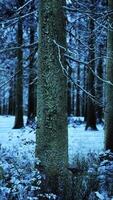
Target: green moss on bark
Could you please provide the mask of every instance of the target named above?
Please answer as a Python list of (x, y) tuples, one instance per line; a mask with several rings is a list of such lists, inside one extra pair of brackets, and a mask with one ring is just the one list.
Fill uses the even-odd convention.
[[(42, 0), (40, 3), (40, 15), (39, 20), (40, 18), (39, 37), (39, 54), (38, 61), (39, 59), (38, 68), (38, 82), (37, 91), (38, 95), (37, 98), (38, 106), (37, 104), (38, 118), (38, 122), (39, 128), (37, 131), (37, 142), (36, 153), (45, 168), (45, 171), (49, 178), (49, 182), (51, 187), (53, 191), (65, 193), (64, 198), (69, 200), (69, 196), (66, 191), (68, 186), (68, 174), (67, 170), (68, 160), (68, 146), (67, 123), (66, 125), (67, 119), (67, 89), (66, 85), (67, 81), (64, 75), (59, 62), (58, 55), (58, 50), (56, 46), (53, 41), (54, 40), (60, 44), (66, 46), (65, 21), (64, 15), (62, 7), (64, 5), (65, 1), (50, 0), (46, 1), (47, 0)], [(62, 61), (65, 65), (65, 60), (62, 52)], [(63, 190), (60, 188), (63, 187)]]

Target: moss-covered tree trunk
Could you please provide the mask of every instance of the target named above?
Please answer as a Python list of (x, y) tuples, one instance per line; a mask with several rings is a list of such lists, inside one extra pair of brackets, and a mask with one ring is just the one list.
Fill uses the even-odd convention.
[[(17, 50), (17, 60), (16, 77), (16, 100), (15, 117), (15, 123), (14, 128), (22, 128), (23, 126), (23, 53), (21, 48)], [(22, 46), (23, 44), (23, 30), (21, 14), (23, 13), (20, 12), (18, 21), (17, 38), (17, 42), (18, 46)], [(24, 1), (22, 0), (18, 0), (19, 7), (22, 7), (20, 6), (24, 5)]]
[[(67, 81), (60, 64), (59, 60), (58, 49), (52, 40), (54, 40), (61, 45), (66, 46), (65, 23), (65, 19), (63, 11), (63, 5), (65, 4), (65, 0), (57, 1), (59, 0), (40, 0), (39, 31), (39, 48), (38, 79), (38, 84), (37, 94), (38, 92), (37, 100), (38, 104), (37, 108), (38, 114), (38, 123), (37, 138), (36, 154), (41, 161), (46, 173), (48, 177), (48, 184), (53, 192), (63, 195), (63, 199), (69, 199), (68, 179), (67, 175), (68, 159), (68, 146), (67, 121), (67, 90), (66, 83)], [(65, 60), (62, 52), (62, 62), (65, 66)]]
[[(106, 149), (110, 149), (113, 153), (113, 87), (108, 84), (106, 84), (106, 101), (105, 118), (105, 137), (106, 135), (105, 141), (105, 145)], [(111, 81), (113, 84), (113, 29), (112, 31), (111, 26), (113, 23), (113, 15), (112, 12), (109, 16), (109, 20), (108, 33), (107, 50), (107, 55), (109, 58), (107, 63), (107, 67), (106, 71), (107, 75), (107, 80)], [(111, 0), (108, 1), (109, 10), (113, 10), (113, 1)]]

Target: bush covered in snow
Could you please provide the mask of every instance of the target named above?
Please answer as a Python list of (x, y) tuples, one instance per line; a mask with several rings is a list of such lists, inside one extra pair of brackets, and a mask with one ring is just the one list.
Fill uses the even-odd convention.
[(100, 153), (98, 157), (98, 155), (93, 153), (89, 153), (86, 158), (76, 157), (71, 171), (72, 171), (72, 186), (74, 199), (79, 200), (87, 199), (88, 200), (112, 200), (113, 198), (113, 153), (109, 152), (111, 151), (105, 151), (107, 152)]
[(70, 169), (72, 172), (72, 188), (73, 194), (71, 195), (75, 198), (72, 199), (79, 200), (84, 200), (89, 198), (91, 192), (93, 191), (97, 191), (98, 187), (97, 175), (97, 171), (99, 163), (99, 160), (97, 154), (93, 153), (90, 153), (86, 156), (88, 157), (82, 157), (78, 155), (75, 158), (73, 162), (73, 166), (70, 167)]
[(112, 154), (109, 150), (107, 151), (106, 151), (102, 153), (101, 152), (99, 156), (100, 162), (98, 169), (98, 177), (97, 177), (99, 184), (99, 191), (98, 189), (100, 196), (101, 194), (101, 198), (99, 199), (106, 200), (111, 200), (113, 197), (113, 152)]
[(39, 160), (35, 159), (30, 159), (24, 151), (20, 153), (16, 147), (13, 150), (4, 148), (1, 147), (0, 152), (0, 159), (1, 157), (0, 166), (0, 199), (3, 200), (27, 200), (50, 199), (56, 199), (56, 195), (45, 193), (47, 192), (43, 190), (43, 186), (45, 177), (41, 172), (40, 173), (37, 166), (41, 165), (40, 164)]
[[(0, 159), (1, 157), (0, 166), (0, 199), (5, 200), (34, 200), (59, 199), (55, 194), (49, 193), (47, 188), (46, 181), (46, 177), (40, 169), (40, 161), (37, 159), (32, 159), (27, 155), (25, 151), (19, 152), (17, 148), (9, 149), (1, 147), (0, 150)], [(87, 199), (88, 200), (111, 200), (113, 196), (113, 153), (110, 153), (110, 151), (105, 152), (98, 155), (93, 153), (89, 153), (86, 158), (82, 158), (78, 156), (75, 159), (73, 166), (68, 169), (71, 171), (72, 177), (72, 198), (79, 200)]]

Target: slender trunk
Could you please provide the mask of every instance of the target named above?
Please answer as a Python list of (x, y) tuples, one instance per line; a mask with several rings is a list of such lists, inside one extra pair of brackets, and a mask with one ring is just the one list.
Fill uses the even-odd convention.
[[(22, 128), (24, 126), (23, 121), (23, 53), (22, 49), (18, 49), (17, 52), (17, 56), (18, 62), (17, 60), (17, 65), (16, 74), (17, 72), (16, 79), (16, 106), (15, 115), (16, 113), (15, 119), (15, 123), (14, 128)], [(18, 24), (17, 37), (17, 42), (18, 46), (22, 46), (23, 42), (23, 28), (22, 23), (21, 14), (20, 12), (20, 16), (18, 20)], [(20, 5), (21, 7), (24, 3), (24, 2), (19, 0)]]
[[(28, 115), (27, 124), (28, 124), (35, 120), (36, 112), (36, 85), (34, 80), (36, 76), (36, 68), (34, 62), (34, 47), (30, 47), (30, 57), (29, 72), (29, 81), (28, 96)], [(35, 35), (34, 19), (34, 15), (31, 15), (30, 22), (31, 23), (30, 26), (30, 44), (33, 44), (34, 43)], [(31, 4), (31, 10), (29, 11), (33, 12), (35, 8), (34, 1), (32, 1)]]
[[(72, 93), (72, 87), (71, 89), (72, 85), (72, 84), (70, 80), (68, 80), (68, 86), (67, 99), (67, 103), (68, 115), (69, 117), (72, 113), (71, 104), (72, 96), (71, 91)], [(68, 74), (69, 72), (69, 76), (71, 76), (72, 71), (69, 67)]]
[[(102, 108), (103, 102), (103, 82), (98, 79), (97, 80), (96, 95), (99, 103), (101, 104), (96, 106), (97, 115), (98, 123), (102, 123), (103, 122), (102, 117), (103, 119), (103, 106)], [(103, 78), (103, 64), (102, 53), (104, 48), (103, 45), (100, 45), (99, 47), (99, 51), (100, 57), (99, 62), (97, 68), (97, 74), (102, 80)]]
[[(77, 86), (76, 95), (76, 116), (80, 116), (80, 90)], [(80, 85), (80, 65), (77, 65), (77, 84)]]
[[(82, 94), (82, 100), (81, 98), (82, 103), (81, 101), (82, 109), (82, 117), (83, 115), (85, 122), (86, 120), (86, 116), (85, 118), (86, 110), (87, 110), (86, 107), (86, 96), (84, 92)], [(86, 91), (86, 66), (84, 66), (83, 71), (83, 87)]]
[(13, 115), (13, 106), (14, 108), (13, 99), (13, 81), (11, 79), (10, 83), (9, 88), (10, 86), (9, 93), (9, 102), (8, 106), (9, 104), (8, 109), (8, 113), (9, 115)]
[(68, 97), (68, 100), (67, 98), (68, 104), (68, 115), (69, 117), (72, 113), (71, 112), (71, 84), (69, 80), (68, 85), (68, 95), (67, 93)]
[[(94, 96), (95, 96), (95, 81), (94, 76), (91, 70), (90, 70), (91, 68), (94, 72), (95, 70), (95, 47), (94, 49), (95, 43), (95, 38), (94, 31), (95, 27), (94, 20), (91, 18), (89, 18), (89, 54), (88, 58), (89, 56), (89, 61), (91, 61), (88, 67), (90, 68), (88, 68), (87, 85), (87, 89), (90, 94)], [(93, 130), (97, 130), (96, 123), (96, 113), (95, 104), (93, 100), (87, 96), (87, 109), (86, 126), (86, 131), (89, 127), (90, 128)], [(94, 12), (93, 7), (92, 12), (92, 13)], [(92, 1), (92, 3), (94, 3), (93, 0)]]
[[(113, 153), (113, 87), (111, 85), (107, 84), (106, 85), (106, 101), (105, 118), (105, 147), (106, 149), (110, 149)], [(108, 59), (106, 72), (107, 74), (107, 80), (113, 83), (113, 61), (112, 57), (113, 51), (113, 32), (111, 28), (111, 26), (113, 23), (113, 14), (110, 14), (109, 19), (108, 35), (107, 44), (107, 55), (109, 59)], [(112, 0), (108, 0), (108, 2), (109, 10), (113, 11), (113, 2)]]

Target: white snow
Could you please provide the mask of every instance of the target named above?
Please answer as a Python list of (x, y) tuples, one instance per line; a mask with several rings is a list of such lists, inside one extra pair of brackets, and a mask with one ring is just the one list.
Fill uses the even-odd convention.
[(78, 154), (83, 156), (86, 155), (90, 152), (98, 153), (104, 149), (104, 131), (102, 126), (98, 125), (98, 131), (94, 131), (90, 130), (85, 131), (85, 124), (83, 124), (75, 126), (75, 128), (74, 128), (71, 123), (68, 127), (68, 135), (69, 135), (68, 139), (69, 149), (68, 148), (69, 156), (69, 163), (72, 163), (75, 156), (76, 155)]
[(99, 192), (95, 192), (95, 193), (99, 200), (104, 200), (106, 198), (102, 197), (104, 196), (99, 193)]
[[(33, 130), (31, 128), (27, 127), (20, 129), (12, 129), (14, 125), (15, 116), (0, 116), (0, 144), (1, 146), (10, 150), (12, 150), (16, 148), (21, 154), (23, 152), (28, 155), (30, 160), (33, 156), (35, 151), (35, 134)], [(24, 121), (26, 124), (26, 117), (24, 117)]]
[[(103, 126), (102, 128), (99, 124), (98, 129), (98, 131), (85, 131), (85, 125), (83, 124), (74, 126), (74, 128), (72, 124), (69, 124), (68, 127), (68, 141), (69, 147), (68, 151), (69, 155), (69, 163), (71, 163), (74, 161), (73, 160), (78, 153), (81, 155), (85, 155), (90, 152), (95, 152), (97, 153), (104, 149), (104, 133)], [(16, 148), (21, 152), (23, 151), (31, 157), (33, 157), (35, 150), (35, 131), (28, 127), (26, 127), (22, 129), (12, 129), (14, 125), (14, 117), (12, 116), (0, 116), (0, 145), (1, 145), (10, 149)], [(24, 117), (24, 121), (26, 121), (26, 117)]]

